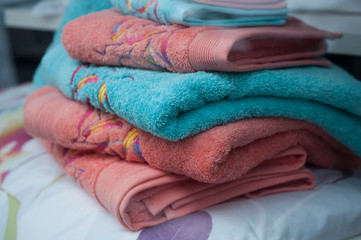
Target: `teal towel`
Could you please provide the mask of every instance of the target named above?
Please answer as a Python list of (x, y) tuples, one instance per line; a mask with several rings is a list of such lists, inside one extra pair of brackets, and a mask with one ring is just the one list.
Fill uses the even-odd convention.
[(47, 82), (61, 90), (67, 97), (93, 105), (97, 108), (119, 115), (135, 125), (158, 136), (175, 141), (195, 134), (215, 126), (250, 117), (273, 117), (280, 116), (307, 120), (320, 126), (331, 135), (348, 146), (357, 154), (361, 156), (361, 146), (359, 142), (361, 138), (361, 83), (336, 65), (331, 68), (309, 67), (240, 73), (199, 72), (186, 74), (168, 73), (126, 68), (115, 68), (90, 65), (84, 65), (68, 56), (62, 45), (57, 45), (48, 52), (43, 59), (42, 72)]
[(162, 24), (166, 24), (170, 25), (174, 24), (187, 25), (204, 25), (225, 27), (248, 26), (280, 25), (284, 24), (287, 17), (288, 10), (287, 7), (272, 9), (246, 9), (226, 7), (208, 5), (195, 2), (188, 0), (111, 0), (111, 3), (121, 12), (125, 15), (132, 15), (140, 18), (144, 18), (152, 20)]

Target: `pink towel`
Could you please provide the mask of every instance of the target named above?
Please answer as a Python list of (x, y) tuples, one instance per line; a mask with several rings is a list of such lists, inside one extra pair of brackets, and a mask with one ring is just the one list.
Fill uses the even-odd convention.
[(286, 1), (282, 0), (269, 0), (271, 1), (263, 0), (259, 1), (253, 0), (255, 1), (245, 0), (195, 0), (193, 1), (198, 2), (204, 4), (218, 6), (235, 8), (254, 9), (274, 9), (287, 7), (287, 5)]
[(243, 28), (191, 27), (172, 25), (160, 25), (151, 21), (129, 16), (122, 16), (115, 8), (102, 11), (83, 16), (66, 24), (63, 29), (62, 42), (71, 57), (80, 61), (103, 65), (125, 66), (156, 70), (162, 70), (182, 73), (207, 70), (214, 71), (237, 71), (237, 72), (279, 68), (295, 66), (311, 65), (331, 66), (329, 61), (316, 58), (324, 54), (328, 48), (325, 39), (334, 39), (342, 35), (315, 29), (294, 18), (290, 18), (284, 26), (255, 27)]
[[(80, 186), (116, 217), (123, 226), (131, 230), (138, 230), (142, 228), (156, 225), (171, 219), (176, 218), (239, 196), (250, 197), (257, 197), (268, 194), (286, 191), (311, 189), (315, 185), (315, 180), (311, 171), (301, 167), (305, 160), (304, 150), (298, 147), (288, 150), (292, 153), (294, 160), (288, 157), (266, 161), (239, 179), (228, 183), (214, 184), (201, 183), (179, 175), (172, 174), (152, 168), (149, 165), (125, 161), (121, 161), (121, 158), (102, 154), (80, 152), (63, 148), (59, 145), (44, 142), (44, 144), (63, 168), (65, 172), (77, 181)], [(287, 168), (278, 167), (278, 161), (282, 162), (288, 160), (300, 163)]]
[[(266, 160), (284, 157), (286, 151), (296, 146), (304, 148), (306, 161), (322, 167), (343, 168), (358, 167), (361, 160), (346, 147), (331, 137), (320, 128), (308, 122), (281, 118), (269, 118), (247, 119), (216, 127), (191, 137), (175, 142), (162, 139), (135, 127), (119, 117), (96, 110), (86, 105), (68, 99), (54, 88), (48, 86), (35, 91), (27, 100), (24, 111), (24, 127), (30, 135), (42, 138), (69, 148), (85, 151), (97, 151), (103, 154), (119, 156), (129, 161), (146, 162), (153, 167), (167, 171), (184, 175), (203, 182), (216, 183), (230, 181), (238, 178)], [(281, 167), (285, 168), (293, 164), (288, 158)], [(291, 160), (296, 156), (290, 155)]]

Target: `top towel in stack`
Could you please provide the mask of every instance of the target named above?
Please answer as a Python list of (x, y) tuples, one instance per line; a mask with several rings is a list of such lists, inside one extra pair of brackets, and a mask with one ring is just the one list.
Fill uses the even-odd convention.
[(250, 1), (227, 1), (220, 3), (214, 5), (215, 1), (170, 0), (111, 0), (111, 3), (121, 12), (126, 15), (132, 15), (141, 18), (151, 19), (156, 22), (169, 25), (176, 24), (182, 25), (215, 26), (229, 27), (271, 25), (280, 25), (284, 24), (287, 17), (287, 7), (284, 0), (265, 0), (257, 1), (253, 4), (250, 4)]

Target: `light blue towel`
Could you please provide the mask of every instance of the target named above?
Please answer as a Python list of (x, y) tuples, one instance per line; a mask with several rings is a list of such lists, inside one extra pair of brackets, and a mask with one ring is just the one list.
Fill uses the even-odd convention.
[(59, 88), (66, 96), (118, 115), (135, 125), (158, 136), (171, 140), (176, 140), (190, 136), (215, 126), (250, 117), (279, 116), (307, 120), (320, 126), (331, 135), (348, 146), (356, 153), (361, 156), (361, 83), (343, 70), (336, 66), (331, 68), (309, 67), (262, 71), (243, 73), (210, 73), (202, 72), (183, 74), (160, 72), (126, 68), (116, 68), (88, 65), (83, 65), (79, 62), (71, 59), (60, 44), (49, 51), (43, 59), (42, 71), (47, 83)]
[(199, 3), (188, 0), (110, 0), (113, 5), (121, 12), (126, 15), (132, 15), (140, 18), (144, 18), (152, 20), (162, 24), (166, 24), (170, 25), (174, 24), (187, 25), (204, 25), (225, 27), (248, 26), (283, 25), (287, 17), (288, 10), (287, 7), (276, 9), (245, 9), (214, 6)]

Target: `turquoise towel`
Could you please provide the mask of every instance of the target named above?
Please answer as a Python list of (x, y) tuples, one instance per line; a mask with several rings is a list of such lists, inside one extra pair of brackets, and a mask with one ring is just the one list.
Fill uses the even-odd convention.
[(84, 65), (68, 56), (62, 45), (57, 45), (48, 52), (43, 59), (42, 71), (47, 83), (59, 88), (67, 96), (76, 100), (91, 104), (98, 108), (119, 115), (135, 125), (158, 136), (172, 140), (176, 140), (190, 136), (218, 125), (249, 117), (280, 116), (307, 120), (320, 126), (334, 137), (348, 146), (357, 154), (361, 156), (361, 146), (359, 142), (361, 138), (361, 83), (337, 66), (330, 68), (310, 67), (262, 71), (245, 73), (210, 73), (202, 72), (183, 74), (149, 71), (136, 69), (103, 67), (92, 65)]
[(284, 24), (287, 17), (288, 10), (287, 7), (276, 9), (242, 9), (208, 5), (195, 2), (188, 0), (111, 0), (111, 3), (121, 12), (126, 15), (132, 15), (137, 17), (149, 19), (160, 23), (170, 25), (174, 24), (187, 25), (205, 25), (225, 27), (273, 25), (280, 25)]

